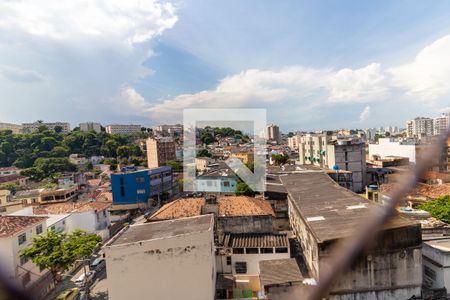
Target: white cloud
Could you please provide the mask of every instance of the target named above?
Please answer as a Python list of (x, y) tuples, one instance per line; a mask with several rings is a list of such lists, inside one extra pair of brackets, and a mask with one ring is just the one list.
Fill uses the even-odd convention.
[(166, 29), (171, 28), (177, 20), (174, 7), (169, 3), (164, 3), (154, 0), (79, 0), (75, 1), (69, 0), (42, 0), (38, 1), (30, 0), (23, 0), (19, 1), (0, 1), (0, 28), (8, 30), (20, 30), (34, 36), (64, 41), (88, 37), (104, 39), (113, 38), (132, 44), (144, 42), (160, 34)]
[(359, 121), (362, 122), (366, 121), (369, 118), (371, 110), (370, 106), (366, 106), (360, 114), (359, 117)]
[(421, 50), (412, 62), (389, 69), (388, 72), (392, 74), (393, 83), (398, 87), (405, 90), (410, 95), (426, 101), (432, 100), (450, 94), (450, 35), (447, 35)]

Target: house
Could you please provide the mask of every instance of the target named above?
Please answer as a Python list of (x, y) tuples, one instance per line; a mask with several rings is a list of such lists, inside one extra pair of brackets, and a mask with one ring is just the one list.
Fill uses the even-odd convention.
[(34, 237), (41, 234), (47, 230), (46, 223), (47, 217), (25, 216), (0, 216), (0, 259), (2, 267), (2, 271), (9, 279), (18, 281), (16, 282), (25, 289), (37, 299), (42, 299), (52, 287), (53, 282), (51, 274), (48, 270), (42, 270), (28, 259), (20, 255), (21, 250), (30, 246)]
[(0, 190), (0, 215), (6, 215), (18, 210), (20, 210), (23, 206), (22, 202), (14, 200), (12, 194), (9, 190)]
[[(303, 254), (311, 275), (317, 280), (324, 269), (324, 262), (329, 255), (333, 245), (340, 240), (353, 236), (358, 229), (366, 220), (370, 211), (376, 209), (378, 205), (338, 185), (325, 172), (300, 172), (295, 174), (289, 174), (280, 178), (288, 193), (289, 216), (292, 230), (303, 250)], [(331, 288), (329, 292), (329, 299), (409, 299), (414, 296), (419, 297), (421, 293), (422, 279), (422, 241), (420, 224), (404, 218), (397, 216), (384, 226), (380, 233), (379, 238), (372, 251), (357, 258), (351, 269), (341, 275)]]
[[(217, 272), (225, 274), (230, 274), (233, 276), (236, 288), (243, 289), (251, 289), (253, 298), (262, 289), (260, 281), (260, 262), (267, 260), (282, 259), (286, 259), (290, 258), (290, 252), (287, 234), (283, 233), (250, 233), (238, 234), (232, 233), (230, 234), (225, 234), (218, 247), (218, 254), (216, 258)], [(231, 293), (228, 290), (228, 295)]]
[(13, 184), (21, 186), (25, 186), (28, 182), (28, 177), (16, 174), (10, 174), (8, 175), (0, 175), (0, 184)]
[(126, 205), (135, 209), (140, 208), (146, 208), (150, 206), (157, 206), (163, 199), (163, 201), (169, 198), (172, 193), (172, 167), (164, 166), (159, 168), (142, 170), (131, 172), (126, 172), (111, 174), (111, 178), (113, 201), (114, 206)]
[(216, 274), (214, 254), (214, 238), (213, 234), (214, 222), (212, 215), (206, 215), (165, 221), (132, 225), (122, 230), (114, 240), (104, 246), (108, 283), (108, 298), (112, 300), (133, 299), (148, 299), (150, 294), (152, 299), (191, 300), (214, 300), (215, 292)]
[(263, 199), (243, 196), (224, 196), (217, 198), (213, 196), (206, 198), (184, 198), (175, 200), (163, 206), (156, 212), (146, 219), (150, 222), (188, 217), (211, 213), (217, 215), (217, 232), (220, 237), (225, 233), (267, 233), (273, 231), (273, 224), (274, 212), (269, 202)]
[(111, 224), (110, 219), (110, 214), (108, 210), (111, 204), (106, 202), (71, 202), (69, 203), (61, 203), (28, 207), (14, 213), (14, 215), (31, 216), (49, 216), (49, 222), (56, 222), (48, 224), (50, 227), (54, 225), (60, 231), (71, 232), (77, 229), (81, 229), (89, 233), (95, 233), (101, 236), (103, 240), (109, 239), (109, 231), (108, 229)]
[(3, 175), (10, 175), (14, 174), (16, 175), (20, 175), (21, 169), (20, 169), (16, 167), (1, 167), (0, 170), (0, 176)]
[(25, 205), (44, 204), (66, 202), (76, 200), (78, 196), (78, 185), (70, 185), (66, 186), (53, 188), (46, 188), (30, 190), (18, 191), (14, 196), (14, 200), (21, 201)]
[(90, 161), (84, 155), (76, 154), (70, 154), (69, 157), (69, 161), (73, 164), (80, 168), (84, 167)]
[(239, 159), (245, 164), (252, 164), (254, 161), (254, 153), (250, 151), (238, 151), (240, 152), (232, 153), (231, 156), (232, 157)]

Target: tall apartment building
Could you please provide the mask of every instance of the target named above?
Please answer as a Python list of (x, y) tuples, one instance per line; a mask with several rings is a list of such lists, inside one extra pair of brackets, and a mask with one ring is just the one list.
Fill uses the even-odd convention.
[(437, 117), (433, 119), (433, 131), (434, 135), (437, 135), (444, 134), (447, 130), (449, 126), (450, 120), (450, 115), (448, 114), (443, 113), (440, 117)]
[(110, 124), (112, 125), (108, 125), (105, 127), (105, 131), (110, 134), (129, 134), (140, 133), (141, 131), (141, 125), (135, 125), (129, 124), (131, 125), (117, 124)]
[(94, 131), (98, 133), (101, 132), (101, 125), (100, 123), (90, 122), (79, 123), (80, 130), (85, 132), (90, 131)]
[(433, 119), (430, 118), (418, 117), (416, 119), (410, 120), (406, 122), (406, 128), (407, 136), (409, 137), (413, 137), (432, 136), (433, 134)]
[(176, 148), (175, 143), (172, 138), (168, 137), (161, 137), (157, 138), (148, 138), (146, 142), (146, 147), (148, 164), (148, 168), (156, 168), (164, 165), (167, 161), (176, 159)]
[(9, 123), (1, 123), (0, 121), (0, 130), (11, 130), (13, 134), (18, 134), (22, 133), (22, 126), (20, 125)]
[(61, 128), (61, 133), (66, 133), (70, 132), (70, 124), (66, 122), (55, 122), (47, 123), (35, 122), (33, 123), (22, 123), (22, 129), (24, 133), (31, 133), (38, 130), (39, 127), (44, 125), (45, 126), (50, 130), (55, 130), (56, 126)]
[(281, 140), (281, 135), (279, 129), (280, 128), (276, 125), (272, 124), (266, 128), (266, 136), (267, 140), (272, 141), (276, 141), (278, 144)]
[(312, 164), (323, 168), (332, 169), (335, 165), (340, 170), (351, 171), (353, 180), (353, 191), (360, 192), (364, 190), (365, 184), (365, 174), (366, 170), (365, 153), (365, 143), (359, 139), (333, 139), (330, 135), (324, 134), (307, 134), (300, 137), (298, 149), (299, 151), (299, 160), (300, 164)]
[(298, 149), (301, 137), (302, 136), (296, 135), (293, 136), (288, 138), (288, 145), (292, 150), (297, 149)]

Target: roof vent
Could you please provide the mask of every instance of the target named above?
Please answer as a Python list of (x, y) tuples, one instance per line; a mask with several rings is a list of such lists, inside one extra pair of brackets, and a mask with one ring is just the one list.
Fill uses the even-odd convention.
[(321, 221), (322, 221), (326, 219), (322, 216), (317, 216), (313, 217), (309, 217), (306, 219), (308, 222)]

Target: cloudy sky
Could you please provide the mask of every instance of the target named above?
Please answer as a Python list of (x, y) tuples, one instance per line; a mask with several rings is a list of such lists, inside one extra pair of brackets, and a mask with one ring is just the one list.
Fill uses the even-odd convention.
[(68, 121), (75, 125), (83, 121), (98, 121), (102, 123), (137, 123), (145, 125), (182, 121), (182, 108), (228, 107), (233, 108), (268, 108), (268, 122), (278, 123), (283, 131), (346, 128), (363, 128), (384, 125), (403, 125), (405, 120), (418, 116), (436, 116), (450, 107), (450, 1), (319, 1), (205, 0), (166, 2), (155, 0), (0, 0), (0, 121), (19, 123), (42, 119), (46, 121)]

